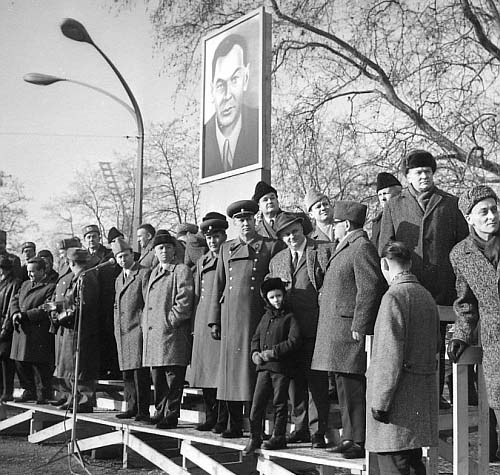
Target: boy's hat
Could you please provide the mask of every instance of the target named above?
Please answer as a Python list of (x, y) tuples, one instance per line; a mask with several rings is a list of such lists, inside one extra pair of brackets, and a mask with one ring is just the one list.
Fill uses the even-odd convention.
[(267, 295), (268, 291), (279, 289), (286, 293), (286, 289), (285, 282), (284, 282), (279, 278), (272, 278), (265, 280), (261, 285), (261, 293), (264, 297), (264, 299)]

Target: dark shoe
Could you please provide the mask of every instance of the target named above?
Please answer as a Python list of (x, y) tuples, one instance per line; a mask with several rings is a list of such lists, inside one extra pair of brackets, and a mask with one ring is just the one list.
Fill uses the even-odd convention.
[(353, 444), (350, 448), (346, 450), (341, 454), (343, 458), (348, 459), (353, 459), (364, 458), (365, 456), (365, 448), (360, 445), (356, 443), (353, 443)]
[(264, 449), (271, 450), (276, 450), (283, 449), (287, 447), (286, 437), (284, 436), (273, 436), (267, 441), (266, 441), (262, 444), (262, 448)]
[(0, 398), (0, 402), (6, 402), (13, 401), (14, 399), (12, 394), (7, 394), (9, 395), (2, 395)]
[(301, 442), (308, 443), (311, 441), (311, 437), (309, 432), (307, 431), (292, 431), (288, 437), (287, 435), (286, 441), (289, 443), (299, 443)]
[(152, 424), (156, 424), (162, 421), (163, 418), (161, 414), (155, 414), (154, 416), (150, 417), (150, 421)]
[(441, 395), (439, 402), (439, 409), (442, 410), (447, 410), (451, 409), (452, 405), (442, 396)]
[(161, 429), (173, 429), (177, 428), (178, 423), (176, 421), (164, 419), (162, 420), (156, 424), (156, 428)]
[(354, 442), (351, 440), (343, 440), (339, 445), (328, 448), (327, 449), (328, 452), (333, 453), (343, 453), (354, 445)]
[(67, 401), (67, 399), (66, 398), (63, 398), (59, 399), (50, 403), (51, 405), (55, 407), (59, 407), (66, 403)]
[(125, 419), (134, 418), (136, 414), (135, 413), (134, 411), (124, 411), (126, 412), (119, 413), (115, 415), (116, 418), (121, 419)]
[(37, 399), (35, 395), (29, 392), (25, 391), (24, 391), (21, 397), (17, 398), (14, 399), (15, 402), (23, 403), (24, 402), (33, 402)]
[(213, 427), (212, 432), (216, 434), (221, 434), (226, 430), (226, 426), (221, 424), (217, 424)]
[(216, 425), (212, 422), (205, 422), (198, 425), (197, 425), (195, 429), (199, 431), (211, 431), (215, 426)]
[(151, 422), (151, 418), (150, 418), (149, 414), (137, 414), (134, 418), (135, 421), (140, 421), (149, 423)]
[(311, 447), (314, 449), (324, 449), (327, 447), (325, 442), (324, 435), (316, 434), (314, 434), (311, 440)]
[(46, 399), (37, 399), (36, 404), (39, 405), (44, 405), (48, 404), (48, 400)]
[(79, 404), (77, 408), (77, 413), (93, 413), (93, 406), (89, 404)]
[(251, 437), (248, 442), (246, 446), (242, 451), (243, 455), (249, 455), (255, 452), (256, 449), (260, 448), (262, 442), (261, 439), (257, 438), (253, 438)]
[(226, 430), (221, 433), (222, 438), (239, 438), (243, 437), (243, 434), (241, 430)]

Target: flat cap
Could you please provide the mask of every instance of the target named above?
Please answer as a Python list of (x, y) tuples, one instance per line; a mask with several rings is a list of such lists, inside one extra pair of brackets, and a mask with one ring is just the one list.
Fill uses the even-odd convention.
[(424, 150), (416, 150), (409, 152), (403, 160), (402, 164), (402, 168), (406, 176), (409, 169), (421, 167), (430, 167), (434, 173), (436, 170), (436, 161), (434, 157), (431, 153)]
[(159, 229), (156, 233), (152, 241), (152, 246), (155, 247), (158, 245), (163, 244), (171, 244), (175, 246), (176, 246), (176, 239), (170, 234), (168, 230)]
[(498, 201), (497, 196), (493, 189), (488, 186), (482, 185), (478, 185), (474, 187), (469, 189), (468, 189), (462, 193), (463, 194), (459, 197), (458, 206), (460, 210), (463, 214), (465, 216), (469, 215), (473, 207), (478, 203), (483, 200), (488, 198), (492, 198), (496, 201)]
[(293, 224), (298, 222), (303, 224), (304, 217), (296, 214), (297, 213), (284, 212), (280, 212), (275, 219), (275, 230), (278, 235), (281, 232), (289, 226)]
[(225, 216), (223, 214), (216, 212), (209, 212), (204, 216), (200, 225), (200, 229), (203, 234), (209, 234), (213, 232), (220, 231), (225, 231), (229, 226)]
[(353, 222), (359, 225), (364, 225), (366, 218), (367, 210), (367, 206), (355, 201), (345, 200), (336, 201), (334, 211), (334, 221), (343, 221), (348, 220)]
[(257, 203), (258, 203), (261, 198), (265, 195), (270, 193), (274, 193), (277, 197), (277, 190), (273, 187), (267, 183), (263, 181), (259, 181), (256, 186), (255, 189), (254, 194), (252, 199)]
[(36, 246), (34, 242), (24, 242), (21, 246), (21, 253), (24, 249), (29, 248), (33, 248), (31, 249), (36, 250)]
[(304, 200), (307, 213), (311, 210), (312, 206), (323, 199), (323, 198), (327, 198), (328, 199), (326, 195), (313, 188), (311, 188), (307, 190)]
[(81, 247), (81, 242), (79, 238), (77, 237), (74, 237), (70, 238), (66, 238), (59, 241), (58, 240), (57, 247), (59, 249), (68, 249), (71, 247)]
[(180, 236), (188, 233), (195, 234), (198, 232), (198, 227), (196, 224), (190, 223), (181, 223), (177, 224), (176, 229), (175, 231), (177, 236)]
[(90, 255), (86, 249), (85, 249), (74, 247), (67, 249), (67, 259), (70, 260), (78, 262), (86, 262), (90, 259)]
[(394, 186), (402, 186), (400, 182), (393, 174), (385, 172), (382, 172), (377, 175), (377, 181), (376, 190), (377, 192), (383, 189), (388, 188)]
[(8, 257), (5, 256), (0, 258), (0, 268), (8, 270), (13, 268), (13, 264), (12, 260)]
[(107, 240), (110, 245), (115, 239), (119, 237), (124, 238), (124, 234), (115, 227), (111, 227), (108, 232), (107, 236)]
[(284, 291), (282, 292), (286, 292), (286, 287), (285, 282), (284, 282), (279, 278), (270, 278), (268, 279), (263, 281), (261, 285), (261, 294), (265, 299), (269, 291), (278, 289)]
[(257, 203), (253, 200), (242, 200), (231, 203), (228, 207), (227, 210), (227, 215), (231, 218), (240, 217), (248, 215), (254, 215), (258, 212), (259, 208)]
[(116, 237), (111, 244), (111, 248), (114, 255), (115, 256), (121, 252), (128, 250), (132, 250), (131, 246), (126, 240), (121, 237)]
[(0, 230), (0, 242), (6, 243), (7, 241), (7, 235), (6, 231), (2, 230)]
[(94, 224), (90, 225), (88, 225), (83, 227), (82, 230), (82, 234), (85, 238), (85, 235), (91, 232), (95, 232), (99, 234), (100, 236), (100, 231), (98, 226)]

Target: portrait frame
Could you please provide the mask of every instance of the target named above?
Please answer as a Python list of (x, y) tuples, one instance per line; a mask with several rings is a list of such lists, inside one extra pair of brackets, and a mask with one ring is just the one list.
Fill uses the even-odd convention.
[[(201, 103), (199, 179), (201, 184), (264, 168), (270, 169), (270, 135), (271, 89), (270, 77), (271, 61), (271, 17), (262, 7), (247, 14), (204, 37), (202, 41), (202, 80)], [(246, 45), (244, 67), (248, 72), (246, 89), (240, 94), (239, 111), (239, 134), (237, 139), (225, 137), (222, 133), (218, 118), (224, 122), (224, 100), (219, 98), (224, 94), (230, 98), (226, 100), (234, 110), (236, 101), (229, 91), (228, 80), (213, 81), (214, 71), (219, 71), (220, 53), (214, 62), (214, 54), (222, 44), (231, 44), (231, 39), (242, 36)], [(234, 149), (231, 154), (232, 165), (230, 169), (224, 170), (222, 141), (226, 138), (230, 141)], [(216, 88), (227, 92), (216, 95)]]

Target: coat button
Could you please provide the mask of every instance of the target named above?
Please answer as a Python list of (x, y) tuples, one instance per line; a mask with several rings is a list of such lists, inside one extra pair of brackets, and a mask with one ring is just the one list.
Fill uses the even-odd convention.
[(255, 276), (254, 278), (252, 275), (251, 280), (255, 280)]
[(232, 267), (229, 267), (229, 271), (232, 271)]
[(231, 276), (228, 278), (231, 280), (233, 280), (233, 277)]
[(232, 288), (232, 286), (229, 286), (229, 290), (233, 289)]
[(250, 290), (254, 290), (254, 287), (252, 286), (251, 285)]
[(151, 326), (150, 325), (149, 330), (152, 330), (154, 328)]
[(252, 267), (254, 268), (251, 270), (256, 271), (257, 270), (256, 267)]
[(258, 259), (256, 258), (255, 257), (254, 262), (258, 262)]

